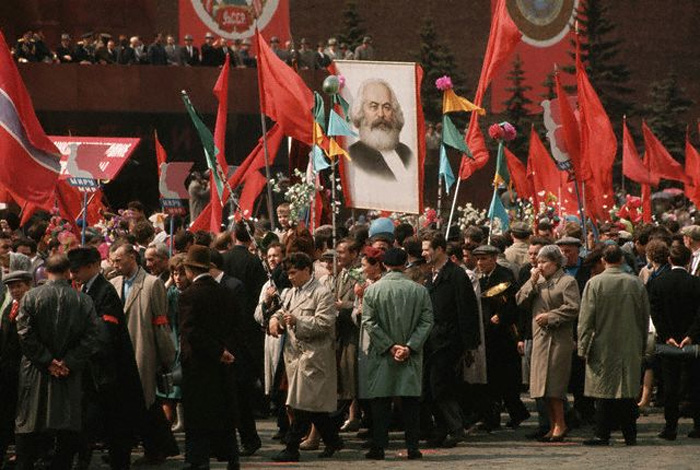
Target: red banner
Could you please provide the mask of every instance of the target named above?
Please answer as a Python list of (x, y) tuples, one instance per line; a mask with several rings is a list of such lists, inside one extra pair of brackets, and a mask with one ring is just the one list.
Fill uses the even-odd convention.
[[(581, 0), (560, 0), (544, 2), (529, 0), (524, 1), (514, 0), (506, 0), (507, 8), (510, 16), (523, 35), (523, 39), (516, 47), (512, 56), (495, 75), (491, 87), (491, 104), (493, 112), (501, 112), (505, 109), (503, 102), (510, 97), (510, 93), (505, 89), (513, 84), (507, 80), (507, 72), (511, 69), (516, 56), (520, 57), (525, 72), (523, 85), (533, 87), (525, 95), (534, 102), (531, 106), (533, 113), (538, 110), (542, 95), (547, 91), (542, 84), (554, 69), (555, 63), (560, 67), (573, 64), (573, 59), (568, 55), (573, 50), (570, 43), (574, 36), (572, 27), (574, 14)], [(565, 85), (575, 84), (574, 77), (565, 73), (562, 77)], [(492, 0), (492, 9), (496, 1)]]
[(111, 180), (115, 178), (131, 154), (140, 142), (139, 138), (84, 137), (66, 136), (49, 136), (50, 140), (54, 143), (61, 153), (61, 172), (60, 179), (66, 179), (70, 177), (81, 178), (88, 178), (102, 180)]
[(207, 32), (211, 32), (216, 36), (231, 40), (249, 38), (254, 41), (256, 9), (256, 3), (260, 11), (258, 21), (258, 27), (265, 39), (269, 41), (272, 36), (277, 36), (283, 45), (290, 37), (289, 0), (258, 0), (254, 2), (243, 0), (179, 0), (179, 35), (181, 39), (187, 34), (193, 35), (194, 43), (198, 46), (204, 42), (204, 37)]

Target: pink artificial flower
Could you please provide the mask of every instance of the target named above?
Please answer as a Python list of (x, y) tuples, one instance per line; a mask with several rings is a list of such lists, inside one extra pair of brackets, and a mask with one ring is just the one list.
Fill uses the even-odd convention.
[(339, 74), (337, 76), (339, 83), (339, 90), (342, 90), (345, 85), (346, 81), (345, 77), (343, 75)]
[(503, 140), (505, 136), (505, 132), (503, 128), (498, 124), (494, 124), (489, 127), (488, 133), (489, 132), (490, 137), (496, 140)]
[(511, 141), (515, 139), (517, 135), (517, 132), (514, 126), (507, 122), (504, 122), (501, 127), (503, 128), (504, 132), (504, 140), (507, 141)]
[(436, 80), (435, 84), (437, 88), (441, 91), (445, 91), (453, 88), (453, 85), (450, 77), (446, 75), (444, 75)]

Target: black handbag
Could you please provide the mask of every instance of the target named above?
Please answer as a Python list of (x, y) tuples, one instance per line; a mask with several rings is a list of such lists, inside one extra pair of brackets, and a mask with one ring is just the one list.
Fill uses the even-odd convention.
[(655, 344), (655, 354), (659, 356), (680, 359), (696, 359), (700, 358), (700, 345), (692, 344), (694, 345), (687, 345), (682, 348), (666, 344)]

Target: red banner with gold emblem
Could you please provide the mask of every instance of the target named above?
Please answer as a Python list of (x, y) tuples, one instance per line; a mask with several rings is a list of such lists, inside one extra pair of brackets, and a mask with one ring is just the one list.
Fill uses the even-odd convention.
[[(506, 79), (508, 71), (512, 68), (516, 55), (520, 56), (525, 74), (525, 85), (533, 87), (525, 95), (533, 101), (532, 112), (536, 111), (546, 90), (542, 84), (556, 64), (560, 67), (573, 64), (573, 59), (568, 53), (573, 51), (570, 41), (573, 39), (573, 25), (575, 13), (581, 0), (505, 0), (509, 15), (523, 35), (522, 41), (518, 44), (512, 56), (495, 75), (491, 85), (492, 95), (491, 107), (494, 112), (500, 112), (504, 110), (503, 102), (509, 98), (511, 94), (505, 89), (513, 84)], [(564, 74), (562, 78), (567, 85), (575, 82), (573, 75)], [(492, 7), (496, 1), (492, 0)]]
[(244, 39), (249, 38), (253, 41), (257, 18), (257, 25), (265, 39), (269, 41), (271, 37), (277, 36), (283, 44), (290, 37), (289, 0), (179, 0), (179, 31), (181, 40), (187, 34), (191, 34), (197, 47), (204, 42), (204, 37), (206, 33), (210, 32), (227, 40)]

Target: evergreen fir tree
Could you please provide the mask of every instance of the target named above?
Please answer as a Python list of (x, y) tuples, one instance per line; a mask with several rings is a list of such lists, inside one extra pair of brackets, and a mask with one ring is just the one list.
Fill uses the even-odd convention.
[(356, 1), (352, 0), (348, 0), (345, 4), (345, 7), (342, 12), (343, 31), (337, 34), (338, 43), (347, 43), (349, 50), (354, 51), (356, 47), (362, 43), (363, 38), (367, 35), (365, 27), (363, 24), (364, 22), (359, 13)]
[(683, 118), (695, 102), (685, 95), (685, 90), (677, 83), (677, 77), (674, 72), (670, 72), (665, 79), (655, 82), (650, 85), (649, 95), (651, 102), (643, 108), (647, 124), (672, 155), (680, 161), (684, 161), (686, 122)]
[(531, 122), (530, 112), (529, 108), (533, 101), (524, 95), (533, 88), (524, 84), (525, 78), (525, 73), (522, 67), (522, 61), (519, 55), (516, 55), (513, 65), (507, 76), (508, 81), (511, 82), (511, 86), (507, 87), (506, 91), (511, 93), (510, 97), (502, 103), (506, 106), (505, 115), (506, 120), (512, 124), (517, 129), (518, 133), (516, 139), (509, 146), (514, 153), (519, 156), (527, 154), (527, 137)]
[[(455, 92), (459, 95), (469, 99), (463, 86), (464, 80), (459, 70), (454, 57), (448, 45), (439, 40), (432, 17), (425, 17), (420, 32), (421, 43), (420, 52), (416, 54), (416, 59), (422, 66), (424, 73), (421, 89), (422, 102), (425, 117), (427, 121), (437, 122), (441, 121), (442, 113), (442, 92), (436, 88), (435, 83), (437, 79), (445, 75), (449, 75), (453, 83)], [(452, 118), (456, 125), (463, 126), (467, 123), (466, 113), (456, 113)]]
[(548, 73), (545, 79), (541, 84), (546, 90), (546, 92), (539, 95), (545, 100), (551, 100), (556, 98), (555, 82), (554, 77), (554, 70), (553, 72)]
[[(615, 26), (608, 18), (608, 7), (605, 0), (586, 0), (581, 2), (576, 15), (579, 31), (581, 61), (585, 65), (588, 76), (611, 120), (615, 122), (620, 122), (623, 115), (629, 115), (634, 111), (632, 102), (628, 98), (633, 91), (628, 85), (630, 77), (630, 72), (626, 65), (617, 61), (622, 40), (615, 38)], [(566, 72), (574, 73), (576, 67), (570, 66), (565, 68)], [(571, 52), (571, 57), (575, 59), (575, 52)], [(571, 45), (576, 48), (575, 40)]]

